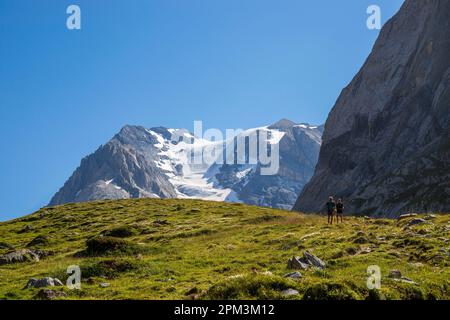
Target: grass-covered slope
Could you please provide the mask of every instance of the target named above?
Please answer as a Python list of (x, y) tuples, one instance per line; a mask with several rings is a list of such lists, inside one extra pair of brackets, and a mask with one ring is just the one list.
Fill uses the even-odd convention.
[[(328, 226), (324, 217), (235, 204), (203, 201), (141, 199), (74, 204), (43, 209), (31, 215), (0, 224), (0, 256), (15, 249), (32, 248), (54, 252), (38, 262), (26, 262), (0, 265), (0, 299), (32, 299), (40, 289), (23, 289), (30, 278), (57, 277), (65, 283), (67, 266), (80, 265), (82, 272), (82, 290), (57, 289), (66, 292), (65, 299), (231, 299), (248, 298), (271, 299), (285, 298), (281, 291), (291, 288), (300, 293), (288, 299), (359, 299), (376, 298), (399, 299), (424, 298), (450, 299), (450, 245), (449, 241), (450, 215), (439, 215), (420, 225), (405, 227), (411, 219), (395, 220), (377, 220), (348, 217), (343, 224)], [(300, 270), (302, 279), (289, 279), (283, 276), (288, 273), (287, 262), (293, 256), (301, 256), (307, 249), (327, 263), (325, 270)], [(369, 291), (366, 286), (368, 265), (378, 265), (382, 272), (381, 291)], [(394, 268), (417, 284), (391, 279), (387, 275)]]

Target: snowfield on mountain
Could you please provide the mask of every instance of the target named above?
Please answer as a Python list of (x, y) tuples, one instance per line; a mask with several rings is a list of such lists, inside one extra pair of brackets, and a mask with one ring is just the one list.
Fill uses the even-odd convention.
[[(291, 209), (299, 193), (312, 176), (320, 148), (322, 127), (296, 123), (283, 119), (272, 125), (240, 131), (236, 136), (218, 141), (211, 141), (194, 135), (185, 130), (159, 127), (148, 129), (138, 126), (126, 126), (105, 145), (82, 160), (80, 165), (64, 185), (50, 201), (50, 205), (108, 199), (147, 198), (178, 198), (236, 202), (286, 209)], [(279, 156), (276, 160), (279, 165), (278, 173), (271, 175), (261, 175), (261, 160), (250, 155), (249, 139), (256, 137), (265, 137), (268, 145), (279, 148)], [(238, 138), (245, 148), (241, 154), (238, 153)], [(177, 140), (173, 137), (179, 137), (184, 139)], [(197, 163), (196, 156), (202, 161)], [(215, 154), (208, 150), (217, 150)]]

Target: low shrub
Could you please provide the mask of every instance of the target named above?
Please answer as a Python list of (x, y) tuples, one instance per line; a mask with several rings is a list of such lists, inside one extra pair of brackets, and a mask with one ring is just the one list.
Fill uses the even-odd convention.
[(355, 291), (345, 284), (341, 283), (329, 282), (323, 282), (321, 283), (313, 284), (307, 288), (303, 297), (304, 300), (357, 300), (362, 298), (360, 294)]
[(243, 276), (239, 276), (227, 279), (209, 288), (202, 298), (216, 300), (252, 299), (266, 300), (271, 299), (279, 299), (283, 298), (281, 294), (282, 291), (290, 288), (295, 289), (296, 283), (291, 280), (277, 276), (260, 274), (250, 274)]
[(112, 237), (123, 238), (130, 237), (136, 234), (136, 233), (135, 229), (129, 226), (121, 226), (113, 229), (105, 231), (104, 234), (105, 236)]
[(122, 239), (113, 237), (109, 237), (105, 236), (106, 237), (98, 237), (90, 239), (86, 242), (87, 247), (86, 252), (87, 255), (101, 255), (121, 250), (121, 251), (125, 250), (129, 247), (129, 243)]
[(92, 264), (81, 266), (81, 271), (83, 278), (98, 277), (107, 277), (108, 279), (112, 279), (118, 277), (122, 273), (130, 271), (137, 269), (137, 264), (127, 260), (104, 260), (99, 262)]

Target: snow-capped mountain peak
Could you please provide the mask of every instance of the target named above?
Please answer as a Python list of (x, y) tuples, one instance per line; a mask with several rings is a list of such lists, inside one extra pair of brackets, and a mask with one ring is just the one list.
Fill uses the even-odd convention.
[[(284, 208), (291, 208), (299, 191), (312, 175), (321, 142), (321, 131), (316, 127), (282, 120), (272, 125), (237, 131), (233, 135), (219, 139), (210, 140), (200, 135), (195, 135), (187, 130), (161, 127), (147, 128), (136, 126), (126, 126), (105, 145), (99, 148), (96, 152), (82, 160), (81, 164), (59, 192), (52, 198), (51, 205), (69, 202), (78, 202), (102, 199), (133, 198), (141, 197), (184, 198), (240, 202)], [(261, 141), (266, 143), (272, 151), (279, 150), (279, 172), (272, 176), (261, 176), (262, 164), (258, 155), (254, 156), (249, 152), (251, 141)], [(243, 155), (237, 151), (245, 151)]]

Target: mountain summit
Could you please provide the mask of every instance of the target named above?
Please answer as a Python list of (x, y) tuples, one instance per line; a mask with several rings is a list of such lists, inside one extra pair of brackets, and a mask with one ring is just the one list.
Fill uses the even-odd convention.
[(450, 48), (450, 0), (407, 0), (399, 11), (383, 28), (372, 52), (362, 68), (349, 85), (343, 90), (327, 120), (323, 137), (323, 143), (314, 176), (302, 192), (294, 208), (299, 211), (316, 212), (322, 209), (329, 195), (345, 198), (347, 205), (346, 210), (350, 213), (371, 215), (396, 216), (407, 211), (450, 211)]
[[(51, 200), (50, 205), (57, 205), (72, 202), (82, 202), (105, 199), (148, 198), (183, 198), (238, 202), (287, 209), (291, 209), (299, 193), (312, 175), (316, 164), (320, 147), (322, 131), (319, 127), (296, 123), (284, 119), (271, 126), (249, 129), (239, 134), (246, 136), (262, 131), (267, 133), (272, 144), (279, 144), (280, 157), (278, 174), (270, 176), (260, 175), (260, 164), (224, 164), (218, 160), (223, 154), (217, 155), (217, 160), (210, 164), (192, 164), (189, 157), (194, 153), (204, 153), (204, 148), (212, 145), (227, 146), (234, 145), (234, 140), (212, 142), (193, 135), (185, 130), (170, 129), (162, 127), (147, 129), (141, 126), (125, 126), (106, 144), (102, 146), (94, 153), (83, 159), (80, 165), (64, 185)], [(173, 141), (173, 136), (188, 138), (181, 140)]]

